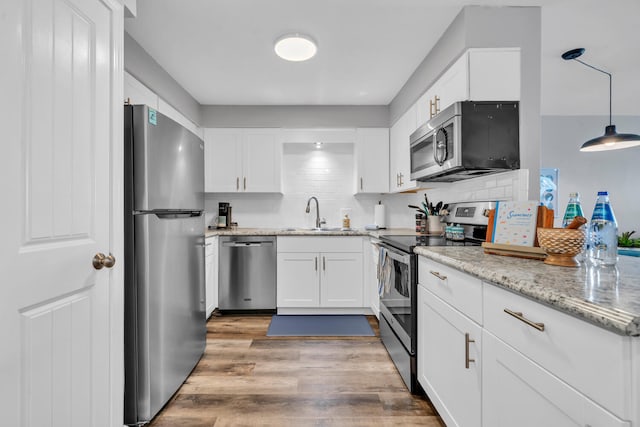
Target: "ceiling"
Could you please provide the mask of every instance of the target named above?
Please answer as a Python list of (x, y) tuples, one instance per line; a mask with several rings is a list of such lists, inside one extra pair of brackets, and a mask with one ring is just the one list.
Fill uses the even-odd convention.
[[(468, 0), (188, 0), (137, 0), (137, 18), (126, 20), (125, 29), (172, 77), (202, 105), (388, 105)], [(617, 0), (613, 2), (598, 0), (477, 0), (474, 5), (542, 6), (542, 112), (552, 114), (606, 114), (606, 77), (575, 63), (567, 63), (558, 57), (563, 51), (575, 47), (586, 47), (587, 51), (583, 59), (614, 73), (614, 114), (640, 114), (640, 86), (636, 77), (640, 68), (635, 21), (640, 14), (640, 0)], [(292, 32), (304, 32), (318, 41), (319, 53), (306, 63), (291, 63), (278, 58), (273, 51), (273, 43), (279, 36)]]

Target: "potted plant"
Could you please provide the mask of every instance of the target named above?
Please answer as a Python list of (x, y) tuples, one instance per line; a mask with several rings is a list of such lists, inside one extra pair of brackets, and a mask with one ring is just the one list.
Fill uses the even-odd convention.
[(626, 231), (618, 236), (618, 250), (619, 254), (624, 255), (636, 256), (640, 257), (640, 238), (634, 238), (630, 237), (636, 232), (634, 231)]

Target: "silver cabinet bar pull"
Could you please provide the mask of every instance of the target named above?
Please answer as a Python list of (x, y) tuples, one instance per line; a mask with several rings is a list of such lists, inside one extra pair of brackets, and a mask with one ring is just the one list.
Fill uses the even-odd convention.
[(470, 335), (469, 333), (465, 333), (465, 368), (469, 370), (469, 365), (471, 362), (475, 363), (475, 359), (470, 359), (469, 355), (470, 351), (470, 343), (475, 343), (475, 340), (470, 339)]
[(318, 257), (315, 257), (315, 271), (318, 271)]
[(323, 255), (322, 259), (323, 267), (323, 271), (326, 271), (326, 259)]
[(239, 189), (239, 177), (237, 177), (236, 180), (236, 188), (238, 192)]
[(519, 320), (536, 329), (539, 331), (544, 331), (545, 327), (544, 323), (536, 322), (534, 322), (530, 320), (525, 318), (522, 312), (516, 312), (506, 308), (505, 307), (504, 312), (514, 317)]
[(431, 274), (435, 276), (441, 280), (447, 280), (447, 276), (442, 275), (438, 272), (434, 271), (430, 271), (430, 275)]
[(363, 190), (363, 179), (364, 178), (360, 177), (360, 189)]
[(243, 185), (245, 191), (247, 188), (247, 179), (245, 176), (243, 179)]

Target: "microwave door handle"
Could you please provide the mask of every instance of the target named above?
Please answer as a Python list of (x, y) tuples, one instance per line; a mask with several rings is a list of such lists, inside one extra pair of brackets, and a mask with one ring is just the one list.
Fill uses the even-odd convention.
[[(434, 148), (434, 161), (440, 166), (442, 166), (447, 156), (447, 142), (448, 136), (446, 131), (444, 127), (440, 127), (434, 134), (433, 146)], [(441, 157), (438, 152), (439, 145), (438, 140), (438, 135), (442, 132), (444, 139), (443, 155)]]

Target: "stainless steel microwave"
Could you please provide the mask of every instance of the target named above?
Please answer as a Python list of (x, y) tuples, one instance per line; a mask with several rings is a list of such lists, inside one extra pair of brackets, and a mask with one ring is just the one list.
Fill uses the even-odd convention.
[(520, 168), (519, 141), (519, 103), (500, 101), (465, 101), (452, 104), (419, 128), (410, 137), (410, 149), (411, 179), (421, 181), (451, 182), (487, 174)]

